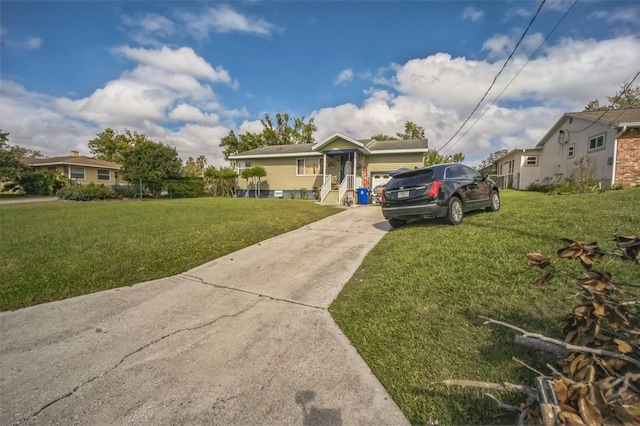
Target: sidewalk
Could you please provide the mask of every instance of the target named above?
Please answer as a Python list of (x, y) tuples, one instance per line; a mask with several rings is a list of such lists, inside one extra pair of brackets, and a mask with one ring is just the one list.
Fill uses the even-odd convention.
[(353, 208), (309, 225), (236, 252), (176, 276), (0, 314), (0, 424), (115, 424), (336, 425), (407, 424), (406, 419), (325, 310), (360, 264), (365, 255), (389, 230), (377, 205)]

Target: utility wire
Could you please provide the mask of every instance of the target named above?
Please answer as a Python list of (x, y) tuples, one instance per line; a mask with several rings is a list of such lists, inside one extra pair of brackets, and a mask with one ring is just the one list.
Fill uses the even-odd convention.
[(499, 71), (494, 78), (493, 81), (481, 99), (471, 113), (460, 127), (454, 134), (438, 151), (439, 152), (447, 146), (463, 128), (480, 106), (492, 88), (495, 84), (498, 78), (501, 74), (523, 40), (536, 18), (539, 14), (546, 0), (542, 0), (536, 12), (511, 53), (504, 63)]
[(559, 26), (577, 3), (578, 0), (574, 0), (573, 4), (569, 8), (563, 15), (554, 27), (545, 38), (532, 53), (527, 60), (509, 82), (488, 107), (483, 110), (483, 111), (466, 131), (453, 143), (446, 149), (445, 153), (449, 151), (454, 145), (464, 138), (475, 125), (491, 108), (510, 86), (528, 64)]
[(578, 133), (584, 131), (588, 129), (600, 121), (604, 116), (607, 112), (611, 111), (613, 106), (627, 91), (638, 77), (640, 75), (640, 71), (638, 71), (631, 81), (624, 86), (621, 91), (619, 95), (615, 97), (611, 103), (602, 113), (598, 118), (586, 127), (582, 129), (575, 131), (567, 131), (570, 133)]

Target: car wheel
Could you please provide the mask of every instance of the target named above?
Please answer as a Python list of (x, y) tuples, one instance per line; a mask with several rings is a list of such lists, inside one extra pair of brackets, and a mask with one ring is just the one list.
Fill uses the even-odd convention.
[(493, 190), (490, 197), (490, 204), (487, 208), (487, 212), (488, 211), (494, 212), (499, 210), (500, 208), (500, 198), (498, 192), (499, 191)]
[(388, 221), (391, 227), (394, 228), (398, 228), (404, 226), (406, 223), (406, 221), (394, 218), (389, 218)]
[(446, 219), (449, 224), (453, 225), (457, 225), (461, 223), (464, 215), (462, 203), (460, 199), (454, 196), (450, 198), (448, 208), (447, 215)]

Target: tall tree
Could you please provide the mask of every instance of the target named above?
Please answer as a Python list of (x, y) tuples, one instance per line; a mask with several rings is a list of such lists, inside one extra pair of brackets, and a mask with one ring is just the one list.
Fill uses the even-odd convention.
[(204, 173), (205, 187), (214, 197), (219, 195), (224, 197), (227, 196), (231, 197), (235, 196), (235, 191), (238, 175), (236, 171), (231, 168), (223, 168), (217, 169), (214, 165), (206, 168)]
[(425, 139), (425, 132), (424, 128), (408, 120), (405, 124), (405, 129), (404, 133), (396, 133), (397, 137), (404, 140), (417, 139)]
[(182, 168), (182, 161), (179, 157), (176, 148), (160, 143), (155, 142), (145, 137), (139, 139), (133, 146), (123, 153), (122, 168), (123, 179), (135, 184), (140, 180), (147, 186), (154, 196), (157, 196), (164, 187), (164, 181), (170, 179), (176, 179), (180, 177)]
[(620, 83), (620, 90), (612, 96), (607, 98), (609, 102), (608, 106), (601, 105), (598, 99), (595, 99), (589, 102), (585, 107), (584, 111), (601, 111), (613, 109), (621, 109), (640, 108), (640, 85), (633, 86), (628, 82)]
[(224, 137), (220, 140), (220, 145), (223, 149), (223, 154), (228, 162), (229, 156), (237, 153), (246, 151), (264, 146), (310, 143), (314, 142), (313, 133), (318, 130), (313, 118), (306, 122), (304, 117), (293, 119), (293, 123), (291, 123), (291, 118), (288, 113), (276, 113), (275, 120), (266, 112), (261, 122), (264, 128), (261, 133), (249, 132), (237, 135), (232, 130)]
[(98, 159), (120, 163), (122, 163), (125, 153), (133, 147), (138, 142), (149, 140), (146, 135), (134, 131), (133, 133), (129, 130), (125, 130), (124, 133), (118, 133), (111, 128), (107, 128), (103, 132), (96, 134), (97, 137), (89, 141), (88, 147), (93, 155)]
[(424, 166), (428, 166), (436, 164), (450, 163), (455, 162), (464, 162), (465, 157), (462, 153), (458, 153), (451, 155), (445, 155), (441, 154), (436, 150), (428, 150), (425, 155)]
[(375, 134), (377, 135), (372, 135), (371, 138), (372, 140), (383, 141), (394, 140), (398, 140), (398, 138), (394, 136), (391, 136), (383, 134)]
[(254, 194), (255, 198), (259, 198), (260, 187), (262, 178), (266, 177), (267, 175), (266, 169), (263, 166), (257, 165), (252, 167), (244, 169), (242, 173), (241, 177), (247, 181), (247, 194), (249, 189), (249, 183), (253, 186), (254, 190)]
[(479, 170), (483, 169), (490, 166), (494, 161), (500, 158), (508, 153), (508, 149), (501, 149), (503, 150), (496, 151), (490, 154), (487, 159), (483, 160), (477, 168)]
[(204, 177), (204, 173), (206, 165), (206, 156), (201, 155), (194, 159), (193, 157), (189, 157), (184, 166), (182, 172), (184, 176), (189, 177)]

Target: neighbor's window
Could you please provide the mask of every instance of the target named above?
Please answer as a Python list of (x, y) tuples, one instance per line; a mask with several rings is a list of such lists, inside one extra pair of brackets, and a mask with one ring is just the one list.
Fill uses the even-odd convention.
[(589, 139), (589, 151), (594, 150), (600, 149), (604, 147), (605, 139), (605, 135), (603, 134)]
[(237, 165), (238, 171), (238, 175), (241, 176), (244, 169), (252, 167), (251, 166), (251, 161), (243, 160), (239, 161), (238, 161)]
[(508, 172), (509, 174), (513, 174), (514, 173), (515, 159), (513, 159), (508, 162), (508, 167), (509, 171)]
[(570, 144), (569, 146), (568, 144), (567, 158), (570, 159), (575, 157), (575, 144)]
[(98, 180), (110, 180), (110, 170), (108, 169), (99, 169), (98, 168), (97, 173)]
[(537, 166), (538, 164), (538, 156), (527, 156), (525, 165), (528, 166)]
[(300, 176), (303, 175), (317, 175), (322, 174), (323, 167), (323, 163), (322, 159), (298, 159), (297, 164), (296, 175)]
[(71, 179), (75, 179), (84, 180), (85, 178), (85, 169), (82, 167), (70, 167), (70, 177)]

